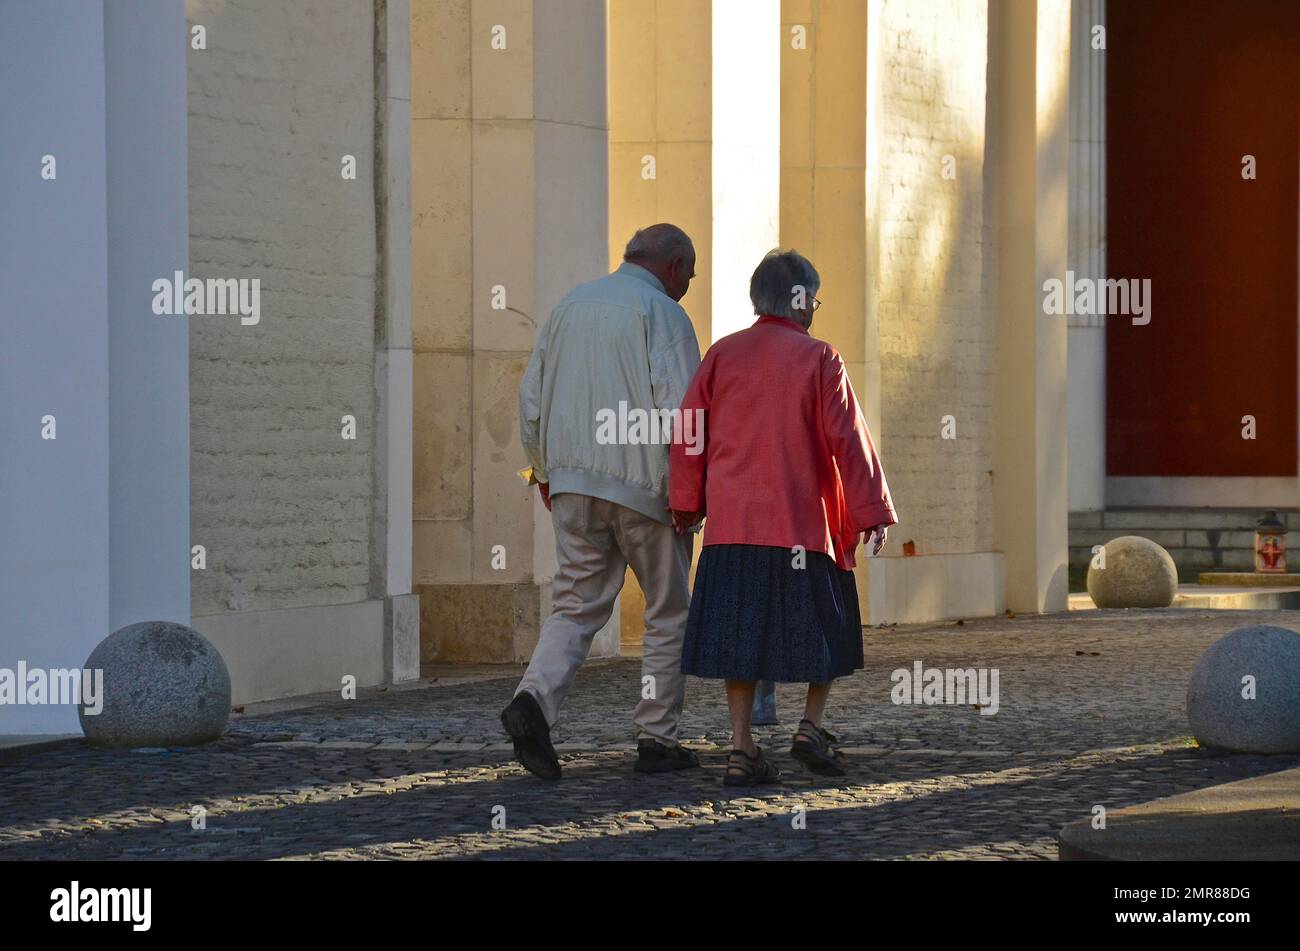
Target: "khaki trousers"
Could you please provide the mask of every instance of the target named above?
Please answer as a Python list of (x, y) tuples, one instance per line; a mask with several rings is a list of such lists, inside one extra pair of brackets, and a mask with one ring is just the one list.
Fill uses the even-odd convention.
[(544, 624), (527, 670), (515, 694), (526, 689), (536, 697), (549, 725), (555, 726), (563, 700), (589, 650), (595, 634), (608, 622), (630, 565), (646, 596), (641, 696), (633, 718), (640, 738), (649, 737), (675, 744), (686, 680), (681, 671), (681, 656), (689, 605), (689, 570), (692, 553), (692, 536), (678, 536), (673, 528), (612, 502), (571, 492), (552, 496), (552, 517), (556, 538), (558, 565), (552, 588), (552, 613)]

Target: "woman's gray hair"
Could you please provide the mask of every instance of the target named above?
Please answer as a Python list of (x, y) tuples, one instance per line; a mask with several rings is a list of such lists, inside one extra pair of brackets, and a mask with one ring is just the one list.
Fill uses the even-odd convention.
[(820, 287), (820, 275), (809, 260), (793, 250), (777, 248), (767, 253), (754, 271), (750, 283), (750, 296), (755, 314), (780, 316), (800, 321), (810, 321), (812, 313), (813, 300)]

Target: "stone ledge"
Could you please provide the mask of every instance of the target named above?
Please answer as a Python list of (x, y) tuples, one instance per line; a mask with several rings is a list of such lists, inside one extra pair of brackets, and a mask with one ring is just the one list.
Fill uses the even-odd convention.
[(1276, 587), (1291, 587), (1300, 588), (1300, 573), (1287, 573), (1269, 574), (1250, 572), (1202, 572), (1198, 578), (1199, 584), (1217, 586)]
[(1060, 860), (1165, 860), (1300, 861), (1300, 767), (1156, 800), (1152, 802), (1108, 811), (1105, 830), (1092, 829), (1091, 816), (1065, 825), (1057, 837)]
[[(1180, 584), (1171, 608), (1189, 610), (1220, 610), (1265, 611), (1300, 609), (1300, 587), (1244, 586), (1215, 586), (1207, 583), (1196, 585)], [(1069, 596), (1069, 611), (1098, 610), (1087, 592), (1072, 592)], [(1161, 609), (1111, 609), (1117, 610), (1148, 611)], [(1223, 577), (1217, 574), (1213, 577)]]
[(315, 693), (332, 692), (338, 697), (342, 673), (354, 675), (358, 687), (376, 686), (384, 683), (384, 604), (380, 599), (355, 602), (194, 616), (191, 625), (217, 648), (228, 668), (232, 687), (232, 703), (236, 706), (294, 698)]

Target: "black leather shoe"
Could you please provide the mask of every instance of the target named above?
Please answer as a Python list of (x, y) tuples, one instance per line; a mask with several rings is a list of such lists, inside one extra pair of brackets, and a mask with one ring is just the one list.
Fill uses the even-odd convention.
[(638, 741), (638, 759), (634, 769), (637, 773), (659, 773), (699, 767), (699, 759), (695, 753), (678, 745), (670, 746), (651, 738), (644, 738)]
[(532, 694), (525, 690), (520, 692), (502, 712), (501, 721), (506, 732), (513, 741), (515, 758), (532, 773), (544, 779), (557, 780), (561, 778), (561, 767), (556, 753), (551, 743), (549, 727), (537, 701)]

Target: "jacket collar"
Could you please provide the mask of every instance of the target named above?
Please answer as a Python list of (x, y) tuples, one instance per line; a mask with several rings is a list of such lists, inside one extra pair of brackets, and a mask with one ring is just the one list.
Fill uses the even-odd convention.
[(785, 317), (774, 315), (761, 315), (755, 323), (755, 326), (768, 323), (786, 327), (797, 331), (805, 335), (811, 336), (809, 330), (794, 320)]
[(632, 277), (641, 280), (660, 292), (666, 294), (665, 288), (657, 277), (641, 266), (628, 262), (624, 262), (619, 265), (615, 273)]

